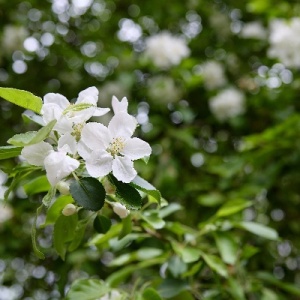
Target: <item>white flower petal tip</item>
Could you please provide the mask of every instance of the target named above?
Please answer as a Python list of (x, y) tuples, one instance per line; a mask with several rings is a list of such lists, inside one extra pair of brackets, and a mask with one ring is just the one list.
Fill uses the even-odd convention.
[(126, 97), (123, 97), (121, 101), (120, 102), (116, 96), (113, 96), (112, 99), (112, 107), (115, 115), (116, 114), (122, 112), (128, 113), (128, 101)]
[(124, 218), (125, 218), (130, 214), (130, 210), (128, 210), (125, 206), (120, 203), (112, 203), (113, 209), (113, 210), (119, 217), (123, 219)]

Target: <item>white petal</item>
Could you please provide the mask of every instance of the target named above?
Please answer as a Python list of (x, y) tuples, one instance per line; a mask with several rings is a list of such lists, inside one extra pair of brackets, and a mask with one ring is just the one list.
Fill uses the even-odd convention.
[(134, 160), (149, 156), (151, 156), (150, 155), (152, 151), (150, 145), (146, 142), (138, 138), (131, 138), (127, 140), (126, 139), (125, 145), (121, 153), (132, 160)]
[(123, 97), (121, 101), (118, 100), (117, 97), (113, 96), (112, 99), (112, 105), (114, 112), (114, 114), (116, 114), (120, 112), (126, 112), (127, 114), (128, 108), (128, 101), (126, 97)]
[(94, 112), (93, 116), (102, 116), (109, 112), (111, 110), (108, 108), (104, 108), (96, 107), (95, 111)]
[(113, 162), (112, 169), (113, 175), (120, 181), (127, 183), (131, 182), (137, 174), (137, 173), (133, 166), (133, 162), (128, 158), (124, 157), (116, 156)]
[(63, 114), (58, 120), (53, 129), (54, 130), (61, 134), (70, 133), (73, 131), (73, 122), (65, 116)]
[(41, 111), (43, 120), (45, 123), (46, 124), (53, 120), (57, 120), (61, 118), (63, 111), (63, 110), (59, 105), (52, 103), (48, 103), (50, 104), (44, 104)]
[(48, 181), (49, 181), (52, 186), (56, 185), (58, 182), (67, 176), (72, 172), (79, 167), (80, 163), (77, 160), (70, 157), (63, 152), (52, 152), (45, 158), (44, 163), (47, 174)]
[(66, 133), (59, 138), (58, 143), (58, 149), (68, 153), (75, 154), (77, 150), (77, 142), (75, 137), (70, 133)]
[(137, 125), (137, 123), (136, 119), (132, 116), (124, 112), (117, 113), (119, 114), (114, 115), (110, 122), (108, 126), (109, 131), (110, 131), (112, 136), (115, 137), (124, 137), (126, 138), (131, 137), (134, 132)]
[(94, 122), (89, 122), (91, 123), (86, 124), (81, 133), (81, 142), (83, 143), (88, 147), (93, 150), (105, 150), (109, 145), (112, 139), (111, 139), (109, 131), (107, 127), (102, 124)]
[(96, 106), (98, 101), (98, 94), (99, 92), (97, 88), (93, 86), (94, 87), (90, 87), (84, 90), (79, 93), (78, 98), (76, 102), (76, 104), (84, 103), (88, 103), (93, 105)]
[(37, 166), (43, 166), (44, 164), (44, 160), (49, 153), (49, 152), (53, 150), (52, 146), (48, 143), (42, 141), (42, 142), (33, 145), (25, 146), (22, 150), (21, 155), (26, 159), (29, 164)]
[(92, 149), (91, 149), (84, 144), (83, 142), (79, 141), (77, 145), (77, 151), (80, 156), (85, 160), (87, 160), (90, 156), (92, 152)]
[(113, 157), (108, 153), (104, 151), (93, 151), (90, 156), (86, 161), (86, 167), (88, 172), (90, 176), (95, 177), (95, 178), (104, 176), (108, 174), (112, 171), (112, 165)]
[(63, 110), (67, 108), (70, 104), (70, 103), (67, 98), (62, 95), (58, 93), (49, 93), (45, 95), (43, 99), (44, 101), (44, 105), (47, 104), (55, 104), (61, 108)]

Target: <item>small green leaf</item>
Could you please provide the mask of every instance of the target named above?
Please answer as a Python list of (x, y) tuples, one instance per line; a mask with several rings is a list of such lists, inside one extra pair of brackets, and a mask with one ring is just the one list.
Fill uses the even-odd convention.
[(87, 218), (82, 220), (81, 220), (77, 223), (74, 235), (74, 237), (70, 244), (67, 250), (71, 252), (78, 248), (84, 236), (85, 231), (88, 224), (90, 220), (90, 217)]
[(68, 243), (72, 241), (75, 235), (75, 231), (78, 219), (78, 214), (73, 214), (75, 215), (68, 216), (60, 215), (56, 221), (54, 225), (54, 229), (53, 236), (54, 246), (56, 251), (64, 261), (66, 253), (68, 246), (67, 242)]
[(37, 208), (35, 216), (33, 222), (31, 230), (31, 234), (32, 244), (34, 252), (38, 258), (43, 259), (45, 259), (45, 257), (43, 253), (38, 249), (36, 236), (37, 230), (36, 228), (37, 224), (37, 218), (40, 213), (41, 213), (43, 206), (42, 204), (41, 206)]
[(242, 199), (237, 199), (226, 202), (217, 212), (216, 215), (218, 217), (226, 217), (230, 215), (234, 214), (252, 205), (253, 204), (249, 201), (246, 201)]
[(28, 91), (20, 90), (12, 88), (5, 88), (1, 87), (0, 90), (0, 97), (10, 102), (26, 109), (29, 109), (37, 113), (40, 113), (42, 106), (43, 103), (41, 98), (36, 96), (29, 92)]
[(132, 232), (132, 222), (131, 217), (129, 214), (127, 217), (122, 219), (122, 229), (119, 235), (119, 239), (121, 239)]
[(70, 186), (70, 192), (76, 203), (81, 206), (85, 209), (93, 211), (98, 211), (103, 207), (106, 194), (103, 186), (97, 179), (90, 177), (86, 177), (77, 181), (73, 181)]
[(23, 185), (25, 192), (28, 196), (33, 195), (39, 193), (48, 191), (51, 187), (45, 174), (41, 176), (37, 177)]
[(198, 261), (201, 255), (201, 251), (197, 249), (190, 247), (184, 247), (179, 250), (179, 254), (181, 255), (183, 262), (188, 263), (194, 262)]
[(138, 176), (137, 175), (131, 183), (132, 186), (141, 191), (153, 197), (158, 203), (159, 204), (161, 204), (161, 195), (159, 191), (153, 186), (148, 182), (142, 178)]
[(58, 218), (60, 216), (63, 209), (66, 205), (73, 202), (73, 198), (69, 195), (65, 195), (57, 198), (55, 201), (50, 207), (47, 212), (45, 223), (40, 226), (44, 227), (48, 225), (54, 224)]
[(14, 136), (7, 141), (8, 143), (13, 145), (22, 147), (24, 146), (36, 144), (40, 142), (45, 140), (49, 135), (57, 121), (53, 119), (50, 123), (43, 127), (38, 131), (31, 131), (24, 133), (14, 135)]
[(136, 209), (140, 209), (142, 204), (142, 200), (141, 196), (137, 190), (132, 186), (129, 184), (118, 181), (113, 175), (109, 175), (109, 177), (108, 177), (111, 182), (116, 188), (116, 195), (120, 200), (128, 209), (132, 209), (132, 210)]
[(182, 209), (182, 206), (180, 204), (176, 203), (172, 203), (164, 207), (159, 210), (159, 214), (158, 212), (160, 218), (164, 218), (173, 213), (177, 211)]
[(110, 229), (111, 225), (111, 220), (105, 216), (103, 215), (98, 215), (94, 220), (93, 227), (94, 225), (95, 230), (99, 233), (105, 233)]
[(43, 197), (42, 202), (46, 207), (49, 207), (51, 204), (53, 199), (54, 199), (56, 192), (56, 187), (51, 187), (46, 195)]
[(155, 289), (151, 288), (146, 288), (143, 292), (142, 294), (143, 300), (163, 300), (160, 296)]
[(214, 236), (216, 241), (217, 246), (223, 261), (228, 264), (232, 265), (236, 263), (239, 248), (238, 244), (235, 241), (230, 233), (224, 232), (216, 232)]
[(183, 261), (180, 256), (175, 255), (171, 257), (168, 262), (168, 269), (171, 273), (173, 276), (173, 277), (177, 278), (184, 273), (187, 272), (187, 264), (183, 262)]
[(109, 287), (104, 284), (101, 280), (95, 279), (77, 279), (71, 286), (66, 296), (66, 300), (93, 300), (98, 299), (108, 293), (109, 293), (110, 289)]
[(264, 225), (258, 223), (245, 221), (245, 222), (236, 223), (234, 224), (235, 226), (246, 230), (252, 233), (265, 238), (272, 240), (277, 240), (278, 238), (278, 233), (273, 229)]
[(177, 295), (183, 291), (189, 289), (189, 286), (187, 282), (177, 279), (172, 279), (168, 278), (164, 280), (163, 280), (162, 284), (159, 286), (158, 290), (160, 295), (164, 298), (171, 298)]
[(9, 146), (4, 146), (0, 147), (0, 160), (6, 159), (10, 158), (15, 157), (21, 154), (22, 148), (23, 147)]
[(161, 217), (160, 219), (159, 212), (157, 211), (146, 211), (142, 214), (142, 218), (155, 229), (160, 229), (164, 227), (166, 223)]
[(216, 272), (220, 275), (224, 277), (228, 277), (228, 274), (226, 266), (219, 257), (215, 256), (216, 255), (206, 254), (202, 253), (202, 257), (207, 264), (212, 270)]

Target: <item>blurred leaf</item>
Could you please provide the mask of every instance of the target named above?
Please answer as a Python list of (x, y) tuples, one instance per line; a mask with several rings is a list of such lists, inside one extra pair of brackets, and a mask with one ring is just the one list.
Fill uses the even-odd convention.
[(127, 217), (122, 219), (122, 229), (119, 235), (119, 239), (121, 239), (132, 232), (132, 222), (131, 217), (129, 214)]
[(174, 249), (182, 258), (183, 262), (188, 263), (198, 261), (201, 255), (201, 251), (197, 249), (190, 247), (177, 245), (179, 246), (177, 248), (176, 245), (173, 244), (173, 248), (176, 247), (176, 249)]
[(159, 213), (158, 211), (145, 211), (144, 213), (143, 211), (142, 217), (145, 221), (155, 229), (160, 229), (164, 227), (165, 226), (165, 222), (164, 220), (160, 218)]
[(262, 292), (262, 296), (261, 300), (280, 300), (280, 299), (276, 292), (266, 288), (263, 288)]
[(23, 147), (7, 146), (1, 146), (0, 149), (0, 160), (6, 159), (10, 158), (15, 157), (21, 154), (22, 148)]
[(278, 240), (278, 233), (273, 229), (264, 225), (258, 223), (252, 222), (248, 222), (244, 221), (246, 222), (234, 223), (235, 226), (246, 230), (252, 233), (265, 238), (273, 240)]
[(175, 212), (182, 209), (182, 206), (180, 204), (176, 203), (170, 203), (170, 204), (162, 208), (158, 211), (159, 217), (162, 218), (162, 219)]
[(75, 236), (75, 232), (78, 219), (78, 214), (73, 214), (75, 215), (68, 216), (60, 215), (56, 221), (54, 225), (53, 239), (53, 243), (56, 251), (62, 259), (63, 261), (65, 258), (66, 252), (68, 247), (67, 243), (72, 241)]
[(232, 277), (229, 277), (228, 280), (229, 286), (228, 291), (235, 300), (245, 300), (246, 298), (245, 299), (244, 289), (239, 282)]
[(189, 286), (187, 282), (178, 279), (174, 279), (168, 278), (166, 280), (165, 278), (159, 287), (158, 286), (158, 291), (160, 295), (164, 298), (168, 299), (173, 297), (177, 295), (181, 292), (187, 290), (189, 290)]
[(239, 246), (235, 241), (231, 233), (225, 232), (216, 232), (214, 236), (216, 241), (216, 243), (222, 259), (225, 263), (233, 265), (236, 263), (238, 254)]
[(50, 185), (50, 189), (49, 189), (47, 194), (43, 197), (42, 202), (46, 207), (50, 206), (52, 202), (53, 198), (54, 199), (56, 192), (56, 187), (51, 187)]
[(221, 193), (215, 192), (211, 192), (211, 193), (197, 197), (197, 202), (202, 205), (207, 207), (211, 207), (216, 206), (224, 202), (225, 198)]
[(203, 265), (203, 262), (201, 261), (197, 263), (192, 265), (189, 270), (188, 270), (184, 273), (182, 274), (182, 278), (184, 278), (188, 277), (193, 276), (200, 270)]
[(116, 188), (116, 195), (125, 206), (129, 209), (140, 209), (142, 204), (142, 199), (140, 195), (136, 189), (132, 186), (129, 184), (118, 181), (113, 175), (109, 175), (108, 177), (111, 182)]
[(37, 245), (37, 239), (36, 235), (37, 231), (36, 227), (37, 225), (37, 219), (41, 212), (43, 207), (43, 205), (41, 205), (41, 206), (37, 208), (32, 225), (31, 232), (31, 237), (33, 249), (36, 256), (41, 259), (45, 259), (45, 258), (44, 254), (40, 251)]
[(33, 195), (39, 193), (48, 191), (51, 187), (47, 178), (46, 175), (42, 175), (42, 176), (37, 177), (23, 185), (25, 192), (28, 196)]
[(157, 189), (144, 179), (137, 175), (131, 183), (132, 186), (141, 191), (147, 194), (152, 196), (158, 203), (159, 205), (161, 202), (161, 195), (159, 191)]
[(104, 233), (104, 234), (110, 229), (111, 225), (111, 221), (110, 219), (103, 215), (97, 215), (95, 219), (94, 220), (93, 225), (95, 229), (98, 233)]
[(147, 288), (143, 291), (142, 295), (143, 299), (146, 300), (163, 300), (160, 296), (155, 289), (151, 288)]
[(98, 299), (106, 294), (110, 291), (110, 288), (106, 286), (103, 282), (97, 279), (77, 279), (71, 286), (66, 296), (66, 300), (93, 300)]
[(83, 219), (78, 222), (77, 223), (74, 235), (74, 237), (68, 247), (68, 251), (72, 252), (73, 251), (78, 248), (84, 236), (85, 231), (87, 226), (90, 221), (91, 218), (89, 217), (85, 218), (87, 219)]
[(81, 206), (85, 209), (93, 211), (98, 211), (103, 207), (106, 194), (105, 190), (102, 184), (97, 179), (90, 177), (86, 177), (81, 179), (73, 181), (70, 186), (70, 192), (76, 203)]
[(175, 255), (171, 257), (168, 262), (168, 268), (171, 273), (175, 278), (179, 277), (179, 276), (187, 271), (187, 264), (183, 262), (182, 258), (176, 255)]
[(217, 217), (226, 217), (230, 215), (234, 214), (252, 205), (253, 204), (249, 201), (246, 201), (242, 199), (235, 199), (233, 200), (228, 201), (217, 211), (216, 216)]
[(20, 147), (36, 144), (40, 142), (45, 140), (49, 135), (57, 121), (53, 120), (45, 126), (43, 127), (38, 131), (29, 131), (25, 133), (17, 134), (15, 135), (7, 141), (8, 143), (13, 145), (16, 146), (22, 146)]
[(0, 87), (0, 97), (1, 97), (10, 102), (26, 109), (29, 109), (37, 113), (40, 113), (42, 106), (43, 103), (41, 98), (36, 96), (29, 92), (28, 91), (20, 90), (12, 88), (6, 88)]
[(227, 268), (226, 266), (218, 256), (207, 254), (202, 253), (202, 257), (207, 264), (212, 270), (216, 272), (220, 275), (224, 277), (228, 277), (228, 273)]

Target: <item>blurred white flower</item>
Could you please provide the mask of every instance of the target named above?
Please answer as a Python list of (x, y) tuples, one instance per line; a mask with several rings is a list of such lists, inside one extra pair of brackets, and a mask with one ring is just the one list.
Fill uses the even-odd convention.
[(4, 27), (3, 31), (2, 44), (2, 48), (5, 52), (10, 54), (14, 51), (23, 49), (23, 43), (27, 36), (28, 38), (28, 31), (24, 27), (12, 25), (8, 25)]
[(71, 158), (63, 148), (58, 151), (54, 151), (52, 146), (48, 143), (42, 141), (42, 142), (33, 145), (25, 146), (22, 150), (21, 155), (26, 159), (28, 163), (37, 166), (41, 166), (45, 168), (46, 172), (47, 178), (51, 185), (54, 186), (76, 169), (78, 168), (80, 163), (75, 159)]
[(137, 123), (136, 119), (132, 116), (124, 112), (118, 112), (111, 120), (107, 127), (102, 124), (93, 122), (86, 124), (81, 133), (81, 139), (78, 145), (78, 152), (85, 161), (87, 170), (90, 176), (95, 177), (101, 177), (107, 175), (112, 171), (113, 175), (119, 180), (127, 183), (133, 180), (137, 173), (133, 165), (133, 161), (151, 155), (151, 148), (148, 143), (138, 138), (131, 138), (135, 130)]
[(253, 38), (254, 39), (259, 39), (263, 40), (267, 38), (267, 32), (266, 30), (261, 23), (262, 22), (256, 21), (252, 21), (254, 22), (245, 23), (242, 28), (239, 34), (241, 38), (249, 39)]
[(221, 63), (220, 63), (216, 61), (212, 60), (206, 62), (201, 65), (201, 73), (203, 77), (204, 81), (204, 85), (206, 89), (210, 90), (224, 86), (227, 81), (227, 80), (224, 73), (224, 69)]
[(289, 67), (300, 67), (300, 17), (296, 17), (289, 20), (277, 19), (272, 20), (270, 24), (270, 34), (269, 39), (270, 47), (267, 55), (271, 58), (276, 58), (286, 66)]
[(240, 91), (234, 88), (229, 88), (222, 91), (214, 97), (210, 99), (209, 104), (210, 109), (217, 119), (221, 122), (236, 116), (243, 114), (245, 111), (245, 99), (244, 94)]
[(128, 210), (125, 206), (120, 203), (116, 202), (117, 203), (111, 203), (113, 207), (113, 211), (121, 218), (125, 218), (130, 214), (130, 210)]
[(147, 86), (147, 90), (148, 96), (153, 100), (158, 102), (156, 103), (163, 103), (165, 104), (174, 102), (178, 101), (181, 97), (182, 93), (182, 91), (180, 88), (171, 77), (163, 76), (157, 76), (150, 78), (147, 82), (148, 88)]
[(1, 169), (0, 171), (0, 200), (4, 200), (4, 195), (6, 191), (9, 188), (6, 186), (4, 186), (5, 182), (6, 182), (8, 177), (6, 173), (4, 173)]
[(184, 57), (188, 57), (190, 53), (190, 49), (188, 48), (184, 39), (174, 36), (173, 36), (168, 32), (162, 32), (153, 36), (146, 38), (146, 45), (145, 54), (148, 58), (152, 60), (153, 64), (158, 67), (163, 69), (167, 69), (173, 65), (178, 65)]
[(13, 214), (13, 210), (10, 205), (6, 202), (2, 200), (0, 200), (0, 224), (3, 223), (12, 218)]
[(120, 300), (122, 295), (116, 290), (112, 290), (112, 291), (98, 299), (96, 300)]

